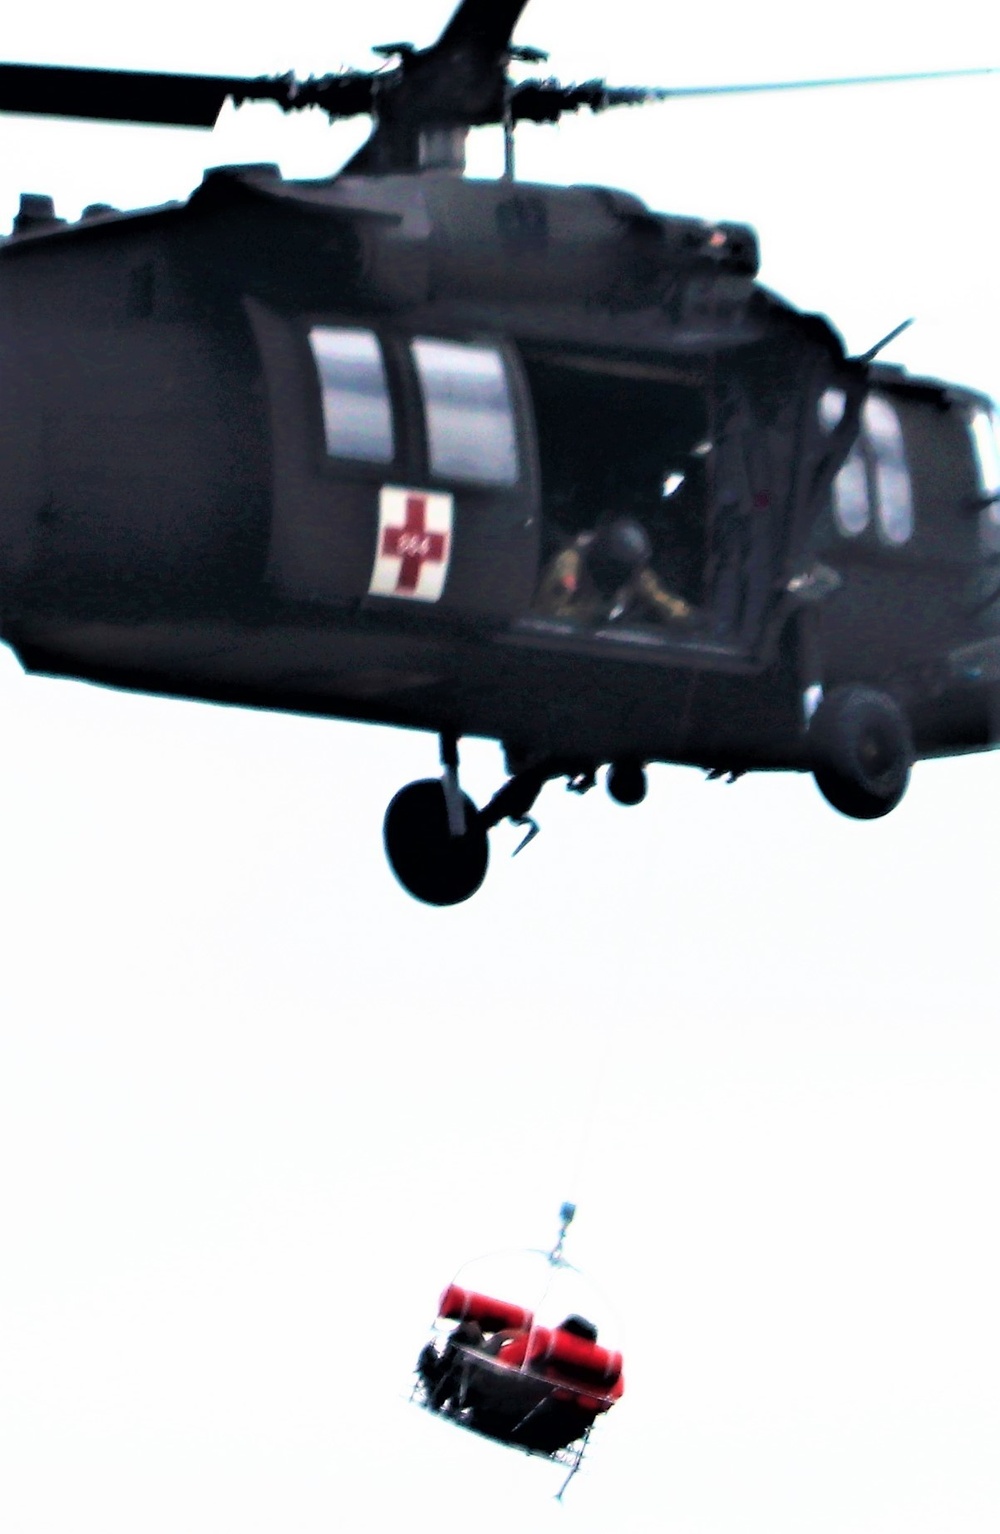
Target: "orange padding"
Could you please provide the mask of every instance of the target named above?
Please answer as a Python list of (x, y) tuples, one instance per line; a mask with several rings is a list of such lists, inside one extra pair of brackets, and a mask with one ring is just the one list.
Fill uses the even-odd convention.
[(531, 1332), (524, 1331), (504, 1343), (497, 1356), (497, 1362), (515, 1369), (526, 1367), (552, 1381), (556, 1387), (553, 1391), (553, 1400), (572, 1404), (582, 1411), (597, 1414), (608, 1410), (624, 1393), (621, 1355), (557, 1329), (536, 1328)]
[(529, 1328), (533, 1319), (532, 1312), (522, 1307), (452, 1284), (444, 1290), (439, 1303), (439, 1316), (450, 1319), (478, 1321), (484, 1332), (495, 1332), (499, 1330)]
[(607, 1392), (611, 1391), (621, 1378), (622, 1356), (620, 1352), (608, 1350), (595, 1343), (559, 1329), (536, 1328), (532, 1334), (527, 1353), (528, 1366), (555, 1370), (561, 1379)]

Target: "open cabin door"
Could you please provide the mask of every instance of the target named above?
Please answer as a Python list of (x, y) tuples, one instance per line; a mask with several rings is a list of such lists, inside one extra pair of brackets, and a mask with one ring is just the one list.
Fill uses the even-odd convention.
[(539, 529), (536, 452), (528, 394), (515, 353), (498, 340), (411, 333), (326, 315), (284, 320), (254, 305), (250, 311), (263, 362), (271, 425), (273, 512), (269, 575), (274, 586), (288, 598), (365, 610), (391, 624), (424, 627), (443, 617), (489, 626), (506, 623), (528, 606), (537, 576)]
[[(723, 651), (750, 660), (761, 644), (778, 570), (783, 522), (790, 489), (791, 440), (776, 431), (760, 406), (744, 367), (709, 357), (657, 358), (537, 349), (526, 351), (526, 367), (538, 432), (543, 495), (542, 554), (539, 583), (520, 630), (559, 648), (602, 646), (623, 657), (674, 663), (679, 655)], [(594, 552), (602, 556), (607, 528), (628, 525), (640, 557), (633, 571), (592, 568)]]

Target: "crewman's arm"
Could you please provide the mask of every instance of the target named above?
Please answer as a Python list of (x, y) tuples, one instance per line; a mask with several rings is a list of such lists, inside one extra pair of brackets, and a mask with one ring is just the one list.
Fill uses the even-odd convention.
[(536, 607), (554, 616), (571, 616), (578, 591), (582, 572), (582, 554), (578, 548), (570, 546), (559, 553), (550, 563), (543, 575), (536, 598)]
[(679, 620), (689, 618), (693, 611), (692, 606), (682, 598), (668, 591), (662, 584), (654, 571), (647, 567), (639, 573), (636, 583), (637, 592), (645, 602), (651, 606), (659, 617), (672, 620)]

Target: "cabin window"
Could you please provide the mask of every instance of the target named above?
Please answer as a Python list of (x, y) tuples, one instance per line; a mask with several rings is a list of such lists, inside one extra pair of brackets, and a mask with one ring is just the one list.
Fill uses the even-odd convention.
[[(867, 468), (863, 448), (856, 442), (834, 478), (832, 490), (834, 519), (839, 532), (846, 537), (856, 537), (869, 526), (871, 511)], [(845, 390), (831, 387), (825, 390), (819, 399), (817, 409), (819, 422), (823, 431), (830, 434), (841, 424), (846, 406)]]
[(506, 371), (501, 354), (493, 347), (419, 337), (413, 340), (411, 348), (422, 394), (431, 474), (444, 479), (457, 479), (495, 485), (514, 485), (519, 476), (515, 420)]
[(842, 419), (846, 405), (846, 395), (844, 390), (832, 387), (825, 390), (820, 397), (818, 404), (818, 416), (821, 427), (825, 432), (830, 433), (839, 425)]
[(391, 405), (382, 351), (376, 336), (371, 331), (347, 328), (313, 327), (308, 336), (321, 388), (326, 451), (331, 456), (380, 463), (390, 463), (395, 455)]
[[(901, 547), (913, 534), (912, 493), (901, 424), (894, 406), (881, 395), (869, 395), (862, 408), (860, 435), (834, 478), (832, 492), (834, 518), (838, 531), (847, 538), (857, 537), (869, 527), (874, 509), (878, 534), (884, 543)], [(830, 387), (820, 397), (817, 408), (820, 425), (825, 432), (833, 433), (843, 418), (847, 398), (843, 390)]]
[(871, 394), (865, 401), (862, 412), (864, 433), (872, 451), (874, 462), (875, 495), (879, 533), (886, 542), (898, 546), (907, 542), (913, 533), (913, 512), (910, 479), (906, 462), (902, 429), (896, 410), (885, 398)]
[(995, 412), (978, 406), (971, 414), (970, 425), (980, 487), (985, 503), (980, 511), (980, 533), (983, 549), (988, 554), (1000, 554), (1000, 419)]
[(835, 521), (840, 532), (847, 537), (855, 537), (866, 529), (870, 521), (870, 505), (867, 470), (863, 449), (856, 442), (833, 480), (833, 504)]

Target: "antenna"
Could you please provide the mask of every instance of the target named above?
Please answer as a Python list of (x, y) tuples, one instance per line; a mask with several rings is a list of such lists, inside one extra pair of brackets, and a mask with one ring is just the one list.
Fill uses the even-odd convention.
[(915, 318), (911, 317), (903, 321), (888, 333), (866, 352), (857, 359), (862, 364), (870, 363), (885, 347), (907, 329), (915, 323)]

